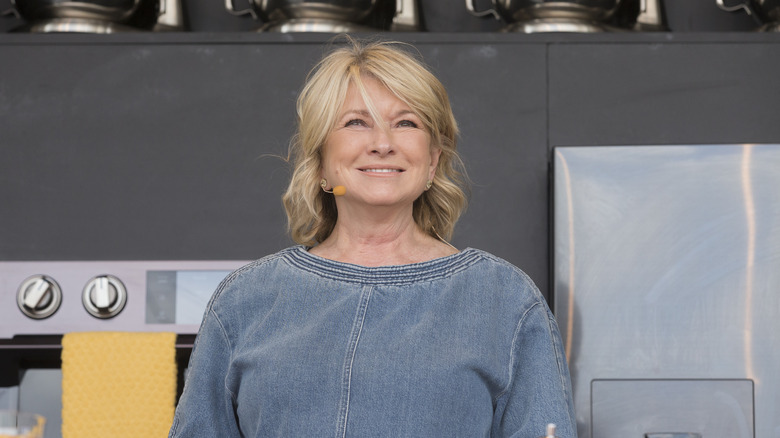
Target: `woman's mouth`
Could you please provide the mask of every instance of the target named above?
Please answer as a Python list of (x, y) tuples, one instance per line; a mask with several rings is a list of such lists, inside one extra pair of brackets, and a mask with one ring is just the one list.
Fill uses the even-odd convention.
[(369, 169), (358, 169), (361, 171), (367, 173), (387, 173), (402, 172), (402, 170), (400, 169), (386, 168), (371, 168)]

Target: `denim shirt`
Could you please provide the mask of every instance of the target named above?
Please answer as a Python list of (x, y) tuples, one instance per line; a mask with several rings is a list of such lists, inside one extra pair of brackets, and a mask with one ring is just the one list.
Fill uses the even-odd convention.
[(169, 437), (541, 437), (548, 423), (556, 423), (559, 438), (577, 436), (569, 375), (556, 322), (537, 288), (523, 271), (488, 253), (470, 248), (450, 256), (416, 264), (378, 267), (366, 267), (332, 261), (311, 254), (298, 245), (257, 261), (229, 274), (211, 298), (195, 343), (185, 386)]

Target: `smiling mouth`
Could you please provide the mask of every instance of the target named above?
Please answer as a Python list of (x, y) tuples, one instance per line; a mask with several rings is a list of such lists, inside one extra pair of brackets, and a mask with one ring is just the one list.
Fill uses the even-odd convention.
[(404, 171), (400, 169), (381, 168), (378, 168), (376, 169), (358, 169), (361, 171), (367, 173), (399, 173)]

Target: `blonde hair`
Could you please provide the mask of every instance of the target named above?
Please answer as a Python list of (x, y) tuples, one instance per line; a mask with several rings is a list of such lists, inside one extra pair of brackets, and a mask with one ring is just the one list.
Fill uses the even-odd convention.
[(348, 45), (329, 52), (310, 72), (297, 101), (297, 131), (291, 142), (291, 154), (294, 159), (294, 168), (290, 183), (282, 199), (288, 218), (288, 226), (292, 239), (301, 245), (312, 246), (325, 240), (333, 230), (338, 216), (333, 195), (323, 192), (319, 184), (321, 177), (322, 147), (332, 130), (350, 84), (356, 84), (371, 113), (375, 112), (361, 80), (361, 76), (371, 77), (379, 81), (407, 105), (422, 121), (431, 136), (432, 145), (441, 149), (433, 185), (413, 203), (413, 220), (423, 231), (437, 238), (450, 239), (456, 222), (466, 206), (466, 176), (464, 166), (456, 150), (457, 125), (444, 86), (417, 58), (407, 51), (403, 43), (377, 41), (364, 43), (347, 37)]

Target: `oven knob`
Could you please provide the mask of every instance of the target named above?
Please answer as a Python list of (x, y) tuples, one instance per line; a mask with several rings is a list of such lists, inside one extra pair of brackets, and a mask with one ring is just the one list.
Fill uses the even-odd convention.
[(82, 301), (85, 308), (90, 314), (98, 318), (105, 319), (114, 317), (122, 311), (126, 303), (127, 297), (127, 293), (124, 285), (118, 278), (110, 275), (102, 275), (93, 278), (87, 284), (84, 289), (82, 297)]
[(34, 319), (43, 319), (48, 317), (55, 313), (60, 307), (62, 299), (62, 293), (58, 284), (53, 278), (43, 275), (35, 275), (25, 280), (20, 287), (17, 294), (17, 303), (20, 310), (27, 316)]

